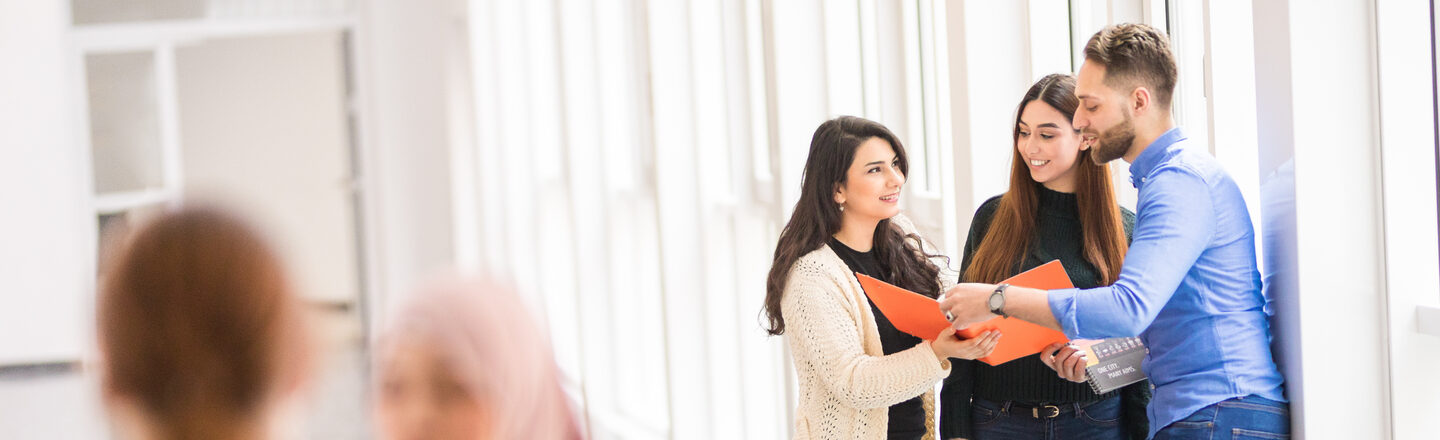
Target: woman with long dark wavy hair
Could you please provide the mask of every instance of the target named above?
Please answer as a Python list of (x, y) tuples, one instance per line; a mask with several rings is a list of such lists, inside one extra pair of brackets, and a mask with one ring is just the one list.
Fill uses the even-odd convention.
[[(962, 259), (963, 282), (995, 283), (1058, 258), (1077, 288), (1112, 284), (1119, 276), (1135, 214), (1117, 204), (1108, 167), (1092, 162), (1090, 146), (1070, 123), (1078, 106), (1074, 76), (1053, 73), (1037, 81), (1019, 102), (1014, 129), (1009, 190), (984, 202), (974, 216)], [(1037, 354), (996, 366), (969, 361), (957, 361), (942, 390), (941, 433), (946, 438), (995, 439), (1101, 439), (1144, 438), (1149, 428), (1144, 409), (1149, 399), (1148, 381), (1105, 394), (1097, 394), (1086, 384), (1061, 379)]]
[(800, 384), (795, 438), (935, 439), (933, 388), (950, 373), (949, 357), (972, 359), (989, 354), (1000, 335), (994, 333), (962, 341), (948, 328), (927, 341), (898, 331), (867, 297), (855, 276), (858, 272), (933, 298), (955, 283), (956, 274), (947, 268), (948, 259), (935, 256), (897, 206), (909, 165), (899, 139), (883, 125), (862, 118), (845, 116), (822, 123), (814, 132), (803, 176), (801, 196), (779, 239), (767, 281), (765, 307), (770, 335), (786, 335)]

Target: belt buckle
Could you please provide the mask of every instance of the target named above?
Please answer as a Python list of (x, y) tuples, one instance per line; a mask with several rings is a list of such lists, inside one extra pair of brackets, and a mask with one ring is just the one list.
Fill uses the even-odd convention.
[[(1058, 417), (1060, 413), (1060, 408), (1055, 405), (1044, 405), (1039, 407), (1032, 407), (1032, 417), (1039, 419), (1040, 418), (1044, 418), (1049, 419)], [(1050, 413), (1042, 417), (1039, 413), (1042, 408), (1048, 411)]]

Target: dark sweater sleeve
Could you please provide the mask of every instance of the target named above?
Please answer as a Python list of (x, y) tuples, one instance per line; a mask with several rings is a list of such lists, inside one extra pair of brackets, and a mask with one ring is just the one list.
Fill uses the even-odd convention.
[[(971, 413), (971, 403), (974, 387), (974, 375), (975, 361), (951, 358), (952, 371), (945, 380), (940, 395), (940, 431), (942, 439), (961, 438), (972, 438)], [(984, 237), (999, 201), (999, 196), (990, 199), (983, 203), (974, 215), (965, 245), (960, 270), (961, 276), (958, 282), (964, 282), (964, 274)]]

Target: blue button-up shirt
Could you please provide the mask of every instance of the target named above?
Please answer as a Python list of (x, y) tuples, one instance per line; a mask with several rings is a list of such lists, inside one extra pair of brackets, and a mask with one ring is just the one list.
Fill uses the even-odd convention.
[(1112, 286), (1049, 291), (1049, 306), (1067, 336), (1079, 340), (1139, 335), (1150, 351), (1142, 366), (1155, 389), (1148, 411), (1151, 437), (1159, 430), (1209, 405), (1231, 398), (1253, 394), (1283, 402), (1283, 380), (1272, 358), (1266, 308), (1256, 258), (1253, 227), (1239, 187), (1214, 158), (1202, 150), (1188, 148), (1185, 136), (1177, 127), (1166, 132), (1145, 149), (1131, 165), (1132, 182), (1139, 190), (1133, 238), (1118, 280)]

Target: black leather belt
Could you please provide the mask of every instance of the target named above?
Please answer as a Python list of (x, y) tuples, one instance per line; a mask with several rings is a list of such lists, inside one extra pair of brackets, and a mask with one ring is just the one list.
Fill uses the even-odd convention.
[(1048, 419), (1057, 417), (1063, 413), (1073, 411), (1073, 404), (1060, 405), (1048, 404), (1027, 407), (1026, 405), (1014, 404), (1009, 408), (1012, 413), (1029, 415), (1037, 419)]
[(1052, 419), (1058, 417), (1063, 414), (1074, 412), (1081, 408), (1087, 407), (1099, 401), (1073, 403), (1043, 403), (1035, 404), (1011, 401), (1005, 401), (1001, 402), (996, 402), (1000, 408), (1002, 413), (1011, 414), (1027, 415), (1037, 419)]

